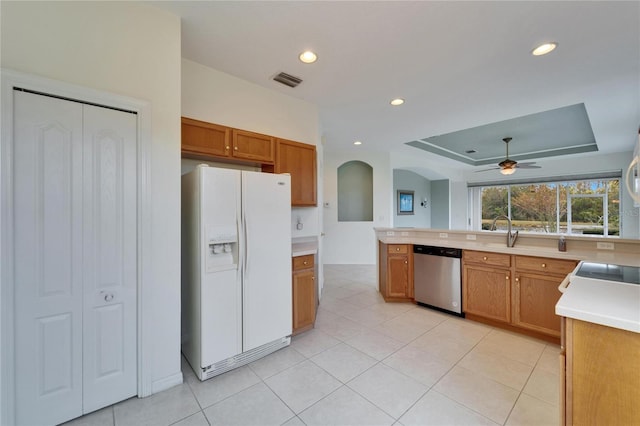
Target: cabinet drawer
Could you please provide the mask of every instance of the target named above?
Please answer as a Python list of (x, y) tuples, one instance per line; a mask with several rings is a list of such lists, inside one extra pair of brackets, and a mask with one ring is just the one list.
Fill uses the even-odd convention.
[(486, 252), (475, 251), (471, 251), (463, 250), (463, 258), (464, 262), (469, 263), (474, 263), (484, 265), (507, 267), (507, 268), (511, 266), (511, 255), (498, 253)]
[(313, 268), (314, 266), (314, 255), (305, 255), (303, 256), (293, 257), (293, 271), (301, 270), (306, 269)]
[(517, 270), (525, 270), (534, 272), (555, 274), (564, 276), (573, 271), (577, 263), (576, 261), (547, 258), (524, 256), (515, 256), (515, 266)]
[(407, 254), (409, 251), (409, 245), (403, 244), (391, 244), (387, 245), (387, 252), (390, 254), (396, 253), (397, 254)]

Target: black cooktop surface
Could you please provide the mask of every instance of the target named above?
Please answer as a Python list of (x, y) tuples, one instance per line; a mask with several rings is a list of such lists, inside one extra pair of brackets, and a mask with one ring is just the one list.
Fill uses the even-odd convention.
[(598, 279), (640, 285), (640, 267), (625, 266), (612, 264), (608, 264), (587, 262), (583, 262), (576, 273), (577, 276), (594, 279)]

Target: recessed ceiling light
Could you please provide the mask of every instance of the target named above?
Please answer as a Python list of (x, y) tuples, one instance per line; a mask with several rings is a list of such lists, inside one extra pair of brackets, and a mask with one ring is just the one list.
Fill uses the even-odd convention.
[(360, 141), (356, 141), (352, 144), (356, 145), (360, 145), (363, 143)]
[(547, 54), (554, 50), (557, 46), (558, 44), (554, 42), (548, 42), (550, 43), (546, 43), (542, 44), (534, 49), (531, 53), (535, 56), (539, 56)]
[(400, 98), (396, 98), (390, 101), (390, 103), (391, 105), (396, 106), (402, 105), (405, 102), (404, 99)]
[(299, 56), (300, 61), (301, 61), (308, 64), (313, 63), (317, 60), (317, 55), (313, 52), (308, 50), (301, 53)]

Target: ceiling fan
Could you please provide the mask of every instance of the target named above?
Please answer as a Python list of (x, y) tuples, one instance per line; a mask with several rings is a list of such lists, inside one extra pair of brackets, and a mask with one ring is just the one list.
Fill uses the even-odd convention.
[(536, 166), (534, 162), (527, 162), (519, 163), (513, 160), (509, 159), (509, 152), (508, 145), (512, 138), (510, 137), (506, 137), (502, 139), (506, 145), (506, 156), (504, 160), (498, 163), (498, 167), (494, 167), (486, 169), (480, 170), (475, 171), (480, 172), (491, 170), (500, 170), (500, 173), (504, 175), (510, 175), (516, 172), (516, 168), (529, 169), (541, 168), (541, 166)]

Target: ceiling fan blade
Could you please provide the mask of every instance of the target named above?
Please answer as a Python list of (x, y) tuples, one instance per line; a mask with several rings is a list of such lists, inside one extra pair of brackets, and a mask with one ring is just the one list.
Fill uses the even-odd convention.
[(474, 172), (483, 172), (493, 170), (500, 170), (500, 167), (493, 167), (491, 168), (479, 170), (475, 170)]
[(542, 168), (541, 166), (533, 165), (536, 163), (532, 162), (529, 162), (531, 163), (519, 163), (515, 166), (518, 168), (527, 169), (535, 169)]

